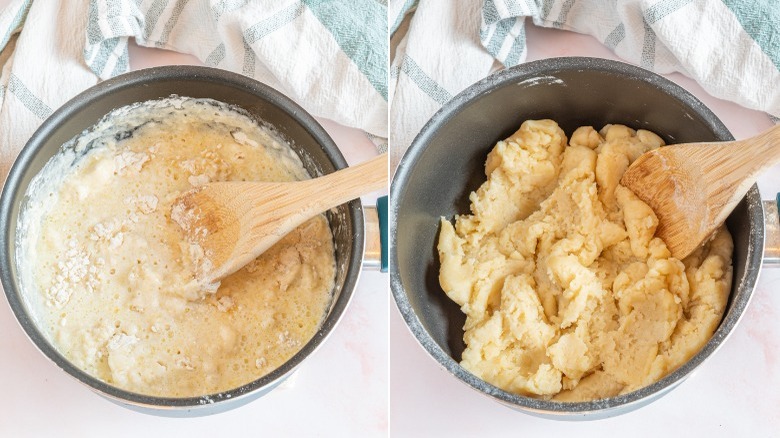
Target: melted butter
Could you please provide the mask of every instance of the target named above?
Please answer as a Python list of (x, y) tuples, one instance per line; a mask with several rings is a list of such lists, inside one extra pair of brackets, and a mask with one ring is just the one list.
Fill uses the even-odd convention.
[(196, 396), (228, 390), (255, 380), (280, 366), (302, 348), (315, 334), (327, 310), (334, 284), (335, 266), (332, 234), (324, 215), (308, 221), (246, 267), (223, 280), (218, 290), (203, 297), (193, 276), (195, 255), (170, 217), (171, 204), (181, 193), (211, 181), (242, 180), (290, 181), (309, 177), (294, 152), (270, 131), (221, 104), (205, 99), (172, 98), (120, 109), (74, 141), (42, 171), (31, 185), (30, 200), (22, 221), (22, 258), (25, 262), (22, 275), (24, 289), (40, 298), (37, 317), (48, 329), (48, 335), (58, 350), (77, 366), (99, 379), (131, 391), (160, 396)]

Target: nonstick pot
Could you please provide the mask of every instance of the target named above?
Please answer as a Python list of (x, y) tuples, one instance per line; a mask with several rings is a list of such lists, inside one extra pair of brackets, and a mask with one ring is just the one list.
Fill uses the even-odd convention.
[(186, 398), (155, 397), (122, 390), (92, 377), (73, 365), (48, 342), (31, 311), (30, 302), (19, 287), (18, 267), (26, 261), (17, 258), (17, 222), (25, 201), (24, 195), (31, 180), (64, 143), (93, 125), (111, 110), (129, 104), (168, 97), (172, 94), (196, 98), (210, 98), (240, 107), (252, 117), (270, 125), (289, 143), (302, 160), (308, 172), (315, 177), (346, 167), (347, 163), (332, 139), (311, 115), (279, 92), (250, 78), (218, 69), (187, 66), (166, 66), (136, 71), (101, 83), (78, 95), (50, 116), (33, 135), (19, 155), (9, 174), (0, 199), (0, 249), (0, 278), (11, 307), (22, 328), (41, 352), (63, 370), (102, 395), (127, 407), (149, 413), (171, 416), (191, 416), (215, 413), (242, 405), (264, 394), (279, 384), (325, 340), (341, 317), (351, 298), (359, 276), (364, 249), (364, 212), (359, 198), (326, 213), (335, 239), (336, 277), (331, 305), (321, 326), (312, 339), (296, 354), (276, 370), (250, 383), (226, 392)]
[[(437, 249), (439, 219), (469, 212), (468, 195), (484, 182), (484, 165), (487, 154), (498, 140), (506, 139), (527, 119), (554, 119), (569, 136), (579, 126), (589, 125), (599, 129), (610, 122), (657, 132), (668, 144), (699, 141), (724, 141), (734, 139), (721, 121), (695, 97), (670, 81), (649, 71), (620, 62), (593, 58), (554, 58), (524, 64), (498, 72), (473, 85), (458, 95), (433, 116), (417, 136), (399, 164), (391, 186), (390, 239), (391, 290), (402, 317), (423, 348), (450, 373), (462, 382), (499, 402), (528, 413), (556, 419), (598, 419), (630, 411), (655, 400), (679, 384), (717, 350), (734, 329), (749, 302), (761, 268), (765, 234), (765, 214), (757, 186), (752, 187), (726, 221), (734, 240), (732, 289), (725, 314), (715, 333), (698, 354), (661, 380), (639, 390), (616, 397), (586, 402), (563, 402), (543, 400), (509, 393), (479, 379), (459, 365), (464, 347), (462, 329), (465, 319), (458, 306), (445, 295), (438, 282), (439, 265)], [(777, 205), (766, 203), (774, 216), (771, 227), (777, 229)]]

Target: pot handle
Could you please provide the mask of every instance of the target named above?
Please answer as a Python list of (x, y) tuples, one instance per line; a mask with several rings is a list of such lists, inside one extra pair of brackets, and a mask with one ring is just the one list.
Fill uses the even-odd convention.
[(765, 230), (766, 230), (763, 260), (764, 265), (770, 267), (780, 267), (780, 217), (777, 210), (780, 209), (780, 193), (778, 193), (775, 201), (763, 201), (763, 205), (765, 214)]
[(370, 206), (364, 207), (364, 213), (366, 224), (366, 241), (364, 257), (364, 268), (372, 270), (379, 270), (382, 272), (388, 272), (388, 196), (384, 196), (377, 199), (376, 207)]

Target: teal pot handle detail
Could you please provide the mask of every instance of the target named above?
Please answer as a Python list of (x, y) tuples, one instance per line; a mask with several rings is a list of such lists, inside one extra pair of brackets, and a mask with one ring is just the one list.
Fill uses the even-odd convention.
[(389, 231), (388, 224), (388, 196), (384, 196), (377, 199), (377, 206), (364, 206), (364, 213), (366, 224), (366, 240), (363, 264), (364, 268), (384, 272), (388, 272), (388, 235)]

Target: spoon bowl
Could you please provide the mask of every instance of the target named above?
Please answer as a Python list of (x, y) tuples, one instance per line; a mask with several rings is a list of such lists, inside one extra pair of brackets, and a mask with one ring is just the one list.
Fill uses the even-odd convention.
[(652, 208), (660, 221), (655, 234), (662, 238), (675, 258), (684, 259), (705, 241), (722, 225), (762, 172), (780, 161), (780, 126), (776, 126), (754, 137), (739, 141), (687, 143), (664, 147), (647, 152), (634, 161), (622, 177), (621, 184), (627, 187)]
[(362, 164), (344, 169), (315, 179), (292, 182), (213, 182), (185, 193), (173, 203), (171, 216), (181, 227), (188, 241), (200, 249), (196, 252), (203, 255), (196, 262), (196, 277), (204, 286), (212, 285), (255, 259), (295, 228), (320, 213), (362, 195), (385, 187), (387, 183), (387, 155), (380, 155)]

